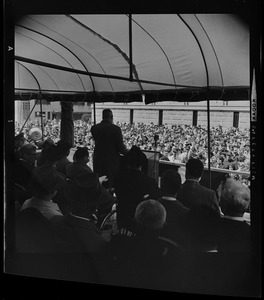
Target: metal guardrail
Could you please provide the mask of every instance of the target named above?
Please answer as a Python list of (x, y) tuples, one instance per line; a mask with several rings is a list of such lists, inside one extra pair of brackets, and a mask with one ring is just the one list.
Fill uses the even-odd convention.
[[(213, 167), (211, 167), (210, 170), (212, 171), (224, 173), (229, 174), (242, 175), (249, 176), (251, 175), (250, 172), (233, 170), (217, 168)], [(185, 163), (178, 162), (174, 162), (162, 160), (158, 160), (158, 163), (161, 164), (175, 166), (184, 167), (185, 169)], [(71, 153), (70, 158), (72, 161), (72, 156), (75, 151), (77, 148), (75, 147), (71, 149)], [(92, 157), (93, 151), (89, 151), (90, 157), (90, 161), (92, 161)], [(205, 170), (208, 170), (208, 166), (206, 164), (204, 167)]]
[[(240, 171), (235, 170), (223, 169), (212, 167), (211, 166), (210, 170), (213, 171), (225, 173), (230, 174), (230, 173), (233, 174), (243, 175), (250, 176), (250, 172)], [(159, 164), (160, 163), (168, 165), (177, 166), (181, 166), (185, 167), (186, 164), (184, 163), (176, 162), (172, 162), (163, 160), (159, 160)], [(208, 170), (208, 166), (204, 166), (204, 169), (207, 170)]]

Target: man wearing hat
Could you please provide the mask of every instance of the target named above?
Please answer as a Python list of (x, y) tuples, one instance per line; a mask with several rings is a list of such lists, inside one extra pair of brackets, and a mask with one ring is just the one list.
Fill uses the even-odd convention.
[(201, 180), (204, 170), (204, 166), (201, 160), (197, 158), (190, 158), (186, 164), (186, 170), (185, 175), (186, 181), (183, 183), (182, 188), (179, 192), (178, 196), (178, 200), (186, 207), (191, 208), (195, 206), (202, 205), (202, 204), (210, 207), (217, 211), (220, 215), (220, 210), (217, 198), (216, 192), (201, 185), (199, 182)]
[(77, 252), (82, 253), (97, 253), (104, 249), (107, 242), (102, 236), (100, 229), (96, 225), (96, 220), (95, 216), (98, 206), (101, 193), (101, 185), (97, 174), (87, 171), (82, 173), (69, 183), (66, 192), (70, 200), (70, 210), (69, 214), (59, 217), (54, 218), (53, 225), (59, 237), (64, 241), (65, 245), (63, 251), (75, 253)]

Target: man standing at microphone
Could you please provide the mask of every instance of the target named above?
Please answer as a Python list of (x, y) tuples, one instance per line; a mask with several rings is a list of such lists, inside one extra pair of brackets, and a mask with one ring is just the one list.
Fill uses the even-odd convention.
[(128, 152), (128, 150), (124, 144), (121, 129), (119, 126), (113, 124), (113, 112), (109, 109), (104, 109), (102, 113), (102, 121), (98, 124), (92, 126), (91, 131), (92, 136), (95, 142), (95, 146), (93, 156), (93, 171), (98, 174), (99, 177), (105, 175), (107, 176), (108, 181), (104, 183), (105, 187), (112, 188), (114, 180), (121, 167), (121, 159), (120, 154), (124, 154)]

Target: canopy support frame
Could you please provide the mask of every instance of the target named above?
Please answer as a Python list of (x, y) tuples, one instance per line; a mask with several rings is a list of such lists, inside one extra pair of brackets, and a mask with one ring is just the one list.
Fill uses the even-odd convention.
[(132, 16), (133, 15), (129, 14), (129, 67), (130, 73), (129, 77), (132, 82), (133, 80), (133, 66), (132, 49)]
[(210, 102), (208, 92), (207, 93), (207, 128), (208, 144), (208, 165), (209, 181), (209, 186), (211, 189), (211, 168), (210, 164), (211, 160), (210, 161), (211, 151), (211, 141), (210, 124)]
[(40, 102), (40, 109), (41, 119), (41, 123), (42, 137), (42, 142), (44, 139), (44, 135), (43, 134), (44, 130), (43, 123), (43, 117), (42, 113), (43, 113), (42, 101), (41, 94), (39, 99), (38, 99)]
[(23, 125), (20, 130), (20, 134), (22, 132), (25, 126), (33, 111), (38, 101), (39, 100), (37, 100), (29, 113), (29, 114)]

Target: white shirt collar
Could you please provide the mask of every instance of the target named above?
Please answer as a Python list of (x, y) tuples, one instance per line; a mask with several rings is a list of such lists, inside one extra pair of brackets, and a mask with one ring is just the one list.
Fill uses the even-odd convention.
[(233, 220), (240, 221), (244, 221), (244, 218), (243, 217), (239, 217), (233, 216), (223, 215), (223, 218)]
[(177, 199), (174, 197), (166, 196), (162, 196), (162, 199), (171, 201), (175, 201)]
[(90, 221), (90, 219), (88, 218), (86, 218), (75, 215), (71, 212), (70, 211), (70, 215), (76, 218), (88, 221)]
[(198, 182), (199, 184), (199, 179), (186, 179), (186, 181), (191, 181)]

